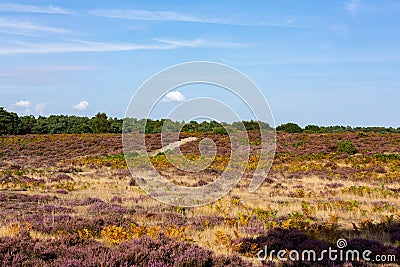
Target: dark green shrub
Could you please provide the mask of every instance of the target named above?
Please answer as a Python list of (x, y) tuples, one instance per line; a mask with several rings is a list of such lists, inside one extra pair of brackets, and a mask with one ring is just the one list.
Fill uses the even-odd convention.
[(303, 129), (307, 132), (312, 133), (319, 133), (321, 131), (321, 127), (320, 127), (316, 125), (308, 125)]
[(357, 151), (354, 144), (349, 140), (344, 140), (346, 141), (338, 141), (337, 146), (337, 151), (340, 153), (355, 154)]
[(279, 131), (283, 131), (289, 133), (298, 133), (302, 132), (302, 128), (298, 125), (295, 123), (290, 123), (292, 122), (284, 124), (283, 124), (277, 127), (276, 130)]
[(227, 135), (228, 133), (224, 127), (216, 127), (213, 131), (212, 133), (214, 134)]

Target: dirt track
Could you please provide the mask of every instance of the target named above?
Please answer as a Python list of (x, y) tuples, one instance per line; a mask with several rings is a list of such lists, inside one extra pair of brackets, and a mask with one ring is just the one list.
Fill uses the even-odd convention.
[(159, 153), (164, 152), (168, 150), (173, 150), (186, 143), (195, 141), (198, 138), (194, 137), (190, 137), (177, 141), (176, 141), (165, 146), (150, 153), (149, 152), (149, 156), (154, 156), (158, 154)]

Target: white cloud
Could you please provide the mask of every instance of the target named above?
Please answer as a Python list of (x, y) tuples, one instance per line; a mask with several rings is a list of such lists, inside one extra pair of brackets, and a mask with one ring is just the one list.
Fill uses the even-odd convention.
[(153, 40), (164, 43), (177, 46), (178, 47), (241, 47), (245, 46), (245, 44), (232, 42), (221, 42), (215, 41), (205, 40), (201, 38), (197, 38), (193, 40), (175, 40), (159, 38), (154, 38)]
[(345, 10), (351, 13), (352, 14), (356, 13), (358, 10), (360, 6), (360, 0), (351, 0), (350, 2), (345, 5)]
[(146, 50), (160, 50), (175, 49), (181, 47), (241, 47), (245, 46), (244, 44), (229, 42), (219, 42), (201, 39), (200, 37), (194, 40), (179, 40), (157, 39), (153, 39), (159, 43), (157, 44), (144, 44), (120, 43), (111, 43), (95, 42), (80, 40), (76, 40), (60, 43), (36, 43), (38, 42), (28, 43), (18, 42), (11, 46), (0, 47), (0, 55), (23, 54), (41, 54), (56, 53), (79, 52), (104, 52), (123, 51)]
[(46, 105), (46, 104), (42, 102), (43, 103), (36, 104), (35, 107), (35, 112), (40, 115), (42, 114)]
[(162, 100), (164, 102), (181, 102), (185, 101), (185, 97), (181, 92), (177, 91), (171, 91), (166, 94)]
[(73, 14), (73, 12), (65, 9), (63, 8), (52, 6), (53, 5), (45, 6), (28, 5), (9, 3), (2, 3), (4, 4), (0, 4), (0, 12), (19, 13), (38, 13), (59, 14)]
[(41, 54), (56, 53), (79, 52), (102, 52), (123, 51), (146, 50), (158, 50), (173, 49), (177, 47), (176, 45), (166, 44), (148, 44), (142, 45), (127, 43), (112, 43), (92, 42), (76, 40), (74, 42), (54, 43), (25, 43), (19, 42), (13, 46), (5, 47), (0, 47), (0, 55), (23, 54)]
[(11, 105), (12, 108), (16, 110), (15, 111), (21, 112), (23, 114), (32, 114), (32, 112), (35, 114), (41, 115), (43, 112), (46, 105), (44, 102), (35, 105), (34, 108), (30, 108), (34, 105), (29, 101), (27, 100), (21, 100)]
[(103, 10), (93, 10), (87, 11), (92, 15), (111, 18), (150, 21), (164, 21), (183, 22), (202, 23), (217, 24), (243, 26), (256, 26), (277, 27), (300, 28), (308, 28), (321, 27), (320, 23), (312, 23), (305, 21), (305, 23), (299, 22), (293, 18), (266, 18), (266, 20), (254, 20), (254, 18), (234, 19), (225, 19), (201, 17), (170, 11), (155, 11), (131, 9), (107, 9)]
[(76, 71), (93, 70), (105, 68), (101, 66), (79, 65), (43, 65), (41, 66), (29, 66), (10, 69), (6, 72), (0, 72), (0, 78), (11, 78), (22, 79), (26, 77), (37, 77), (43, 74), (47, 74), (51, 72), (57, 72)]
[(31, 106), (31, 102), (26, 100), (21, 100), (17, 102), (13, 104), (12, 103), (12, 107), (23, 108), (29, 108)]
[(73, 34), (74, 32), (66, 29), (58, 28), (51, 27), (33, 24), (31, 22), (27, 21), (20, 21), (7, 19), (0, 19), (0, 29), (4, 32), (8, 32), (3, 29), (11, 29), (15, 31), (9, 33), (16, 34), (25, 35), (30, 33), (23, 32), (26, 31), (30, 31), (28, 32), (36, 31), (52, 33), (59, 34)]
[(175, 45), (177, 46), (194, 47), (198, 47), (202, 45), (204, 45), (205, 41), (199, 38), (198, 38), (194, 40), (176, 40), (157, 38), (152, 39), (159, 42)]
[(137, 10), (129, 9), (125, 10), (113, 9), (108, 10), (93, 10), (89, 11), (90, 14), (98, 16), (114, 18), (127, 19), (138, 20), (161, 21), (171, 21), (192, 22), (215, 23), (221, 23), (221, 21), (216, 19), (208, 19), (197, 17), (175, 12), (169, 11), (159, 11)]
[(72, 106), (73, 109), (77, 110), (82, 111), (86, 110), (89, 106), (89, 103), (87, 101), (83, 100), (84, 101), (81, 101), (77, 104)]
[(16, 69), (13, 71), (32, 72), (59, 72), (69, 71), (90, 70), (99, 69), (104, 68), (100, 66), (80, 65), (46, 65), (44, 66), (36, 66), (24, 67)]
[(25, 30), (20, 30), (16, 29), (18, 30), (11, 29), (13, 30), (5, 29), (0, 28), (0, 32), (4, 34), (13, 35), (17, 35), (29, 37), (38, 37), (38, 34), (29, 33), (24, 31)]

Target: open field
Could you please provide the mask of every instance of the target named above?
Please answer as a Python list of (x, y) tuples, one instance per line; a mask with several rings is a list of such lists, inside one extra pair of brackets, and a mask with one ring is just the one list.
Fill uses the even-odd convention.
[[(394, 255), (400, 263), (400, 134), (355, 133), (299, 134), (277, 133), (277, 148), (273, 165), (263, 185), (253, 194), (247, 190), (252, 172), (255, 168), (260, 147), (260, 135), (256, 132), (250, 132), (251, 155), (246, 173), (230, 194), (211, 204), (194, 208), (173, 207), (154, 200), (139, 188), (128, 170), (122, 153), (121, 134), (85, 134), (6, 136), (0, 137), (0, 261), (3, 266), (193, 266), (245, 266), (258, 265), (313, 266), (318, 264), (303, 262), (259, 262), (256, 253), (266, 245), (272, 249), (300, 250), (313, 249), (320, 251), (329, 246), (335, 247), (339, 238), (347, 238), (349, 248), (372, 251), (374, 255)], [(198, 145), (202, 138), (207, 137), (215, 141), (218, 149), (216, 158), (209, 168), (199, 173), (190, 174), (178, 170), (169, 164), (163, 153), (154, 153), (151, 161), (159, 172), (179, 185), (196, 186), (205, 184), (215, 179), (224, 169), (229, 161), (230, 151), (229, 135), (195, 134), (196, 139), (181, 146), (182, 152), (191, 160), (199, 156)], [(350, 140), (357, 150), (355, 154), (338, 153), (338, 141)], [(160, 135), (154, 134), (146, 138), (148, 152), (161, 148)], [(340, 261), (325, 260), (320, 266), (343, 265)], [(352, 266), (366, 266), (365, 262), (353, 261)], [(188, 138), (189, 134), (182, 134), (181, 138)], [(134, 175), (140, 179), (141, 172)]]

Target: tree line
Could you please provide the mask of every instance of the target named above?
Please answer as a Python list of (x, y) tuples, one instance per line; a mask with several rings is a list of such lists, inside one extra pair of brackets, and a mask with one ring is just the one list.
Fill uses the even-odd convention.
[(24, 134), (51, 134), (74, 133), (120, 133), (122, 130), (123, 119), (110, 118), (104, 113), (99, 113), (92, 118), (75, 116), (59, 115), (52, 115), (48, 117), (40, 116), (36, 119), (33, 115), (19, 116), (13, 112), (9, 112), (2, 107), (0, 107), (0, 135), (11, 134), (11, 135)]
[(387, 133), (400, 133), (400, 127), (396, 128), (390, 127), (361, 127), (341, 126), (335, 125), (337, 126), (328, 126), (308, 125), (302, 128), (295, 123), (291, 122), (287, 123), (277, 126), (276, 129), (277, 131), (281, 131), (289, 133), (332, 133), (355, 132), (364, 132)]
[[(199, 122), (195, 121), (185, 122), (179, 122), (166, 119), (155, 120), (149, 119), (145, 119), (127, 118), (121, 119), (109, 117), (104, 113), (97, 113), (93, 118), (67, 115), (52, 115), (47, 117), (41, 116), (37, 118), (32, 115), (20, 116), (13, 112), (9, 112), (0, 106), (0, 135), (37, 134), (92, 133), (110, 133), (133, 132), (145, 133), (178, 132), (200, 133), (209, 132), (217, 134), (227, 134), (227, 129), (233, 131), (248, 130), (257, 130), (261, 129), (266, 130), (272, 129), (267, 123), (255, 121), (246, 121), (229, 123), (212, 121), (208, 121)], [(370, 127), (328, 126), (328, 127), (313, 125), (308, 125), (303, 128), (294, 123), (288, 123), (277, 126), (275, 130), (291, 133), (299, 133), (303, 132), (314, 133), (353, 132), (357, 131), (387, 133), (400, 133), (400, 128)]]
[(262, 129), (273, 129), (266, 123), (253, 121), (235, 122), (231, 124), (213, 121), (207, 122), (205, 121), (201, 122), (191, 121), (187, 123), (183, 121), (179, 122), (166, 119), (155, 120), (149, 119), (126, 118), (122, 119), (108, 117), (105, 113), (97, 113), (93, 118), (64, 115), (52, 115), (48, 117), (40, 116), (36, 119), (33, 115), (19, 116), (13, 112), (9, 112), (0, 106), (0, 135), (37, 134), (92, 133), (111, 133), (132, 132), (147, 133), (151, 134), (165, 132), (187, 132), (191, 133), (198, 132), (212, 132), (218, 134), (227, 134), (226, 127), (234, 131), (243, 130), (243, 125), (246, 130), (258, 130), (260, 124)]

